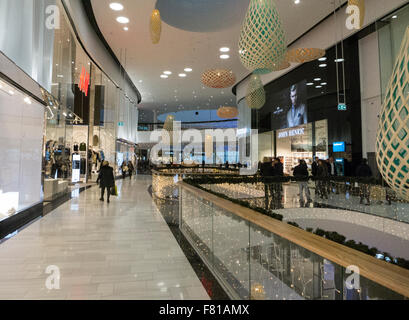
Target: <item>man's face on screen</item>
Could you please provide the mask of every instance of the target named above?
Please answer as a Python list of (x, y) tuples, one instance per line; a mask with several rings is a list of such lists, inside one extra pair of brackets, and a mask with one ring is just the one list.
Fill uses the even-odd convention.
[(290, 96), (292, 104), (293, 105), (295, 106), (297, 101), (297, 90), (293, 90), (295, 91), (291, 91)]

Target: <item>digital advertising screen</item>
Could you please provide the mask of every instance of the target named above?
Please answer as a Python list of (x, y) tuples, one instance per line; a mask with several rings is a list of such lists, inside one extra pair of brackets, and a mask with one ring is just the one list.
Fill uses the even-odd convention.
[(273, 94), (269, 97), (267, 103), (271, 106), (272, 112), (271, 130), (276, 130), (295, 127), (308, 123), (307, 94), (306, 80), (292, 85), (288, 88)]

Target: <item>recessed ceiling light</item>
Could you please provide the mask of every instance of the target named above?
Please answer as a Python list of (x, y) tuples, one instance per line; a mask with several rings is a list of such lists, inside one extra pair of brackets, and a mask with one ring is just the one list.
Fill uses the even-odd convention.
[(124, 24), (129, 23), (130, 20), (128, 18), (124, 17), (118, 17), (116, 20), (120, 23)]
[(164, 79), (168, 78), (168, 76), (163, 74), (164, 75), (159, 76)]
[(307, 86), (311, 86), (315, 84), (311, 82), (306, 84)]
[(139, 83), (142, 83), (143, 81), (144, 80), (139, 80)]
[(345, 60), (342, 58), (337, 59), (333, 60), (337, 63), (343, 62)]
[(395, 15), (391, 17), (393, 18), (391, 19), (396, 19), (397, 17), (397, 15)]
[(127, 27), (122, 28), (126, 31), (128, 31), (130, 29)]
[(318, 61), (325, 61), (328, 59), (325, 57), (321, 57), (323, 58), (319, 58)]
[(219, 56), (221, 57), (219, 58), (224, 59), (228, 59), (231, 57), (229, 55), (225, 54)]
[(317, 85), (316, 88), (322, 88), (322, 86), (321, 85)]
[(122, 4), (118, 3), (117, 3), (113, 2), (115, 3), (110, 3), (110, 5), (109, 5), (111, 9), (115, 11), (119, 11), (123, 10), (124, 6)]
[(314, 81), (321, 81), (321, 78), (315, 78)]
[(173, 73), (169, 71), (167, 71), (162, 72), (166, 75), (170, 75)]
[(182, 73), (181, 74), (180, 72), (179, 77), (186, 77), (186, 74)]
[(228, 52), (231, 50), (227, 47), (223, 47), (219, 49), (221, 53), (222, 52)]
[(299, 4), (300, 2), (300, 0), (295, 0), (294, 2), (295, 4)]
[(187, 72), (192, 72), (193, 71), (192, 68), (185, 68), (184, 71)]
[(14, 91), (10, 90), (8, 91), (10, 95), (14, 95)]
[(321, 64), (318, 66), (322, 68), (327, 67), (327, 64)]
[(328, 84), (326, 82), (322, 82), (321, 85), (324, 86)]
[(27, 97), (25, 99), (24, 97), (24, 101), (28, 104), (31, 104), (31, 100)]

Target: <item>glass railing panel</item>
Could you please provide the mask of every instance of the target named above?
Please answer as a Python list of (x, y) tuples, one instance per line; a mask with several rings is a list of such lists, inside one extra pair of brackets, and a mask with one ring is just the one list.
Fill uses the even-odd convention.
[(208, 263), (212, 263), (213, 257), (213, 241), (212, 237), (213, 229), (212, 223), (213, 217), (212, 213), (213, 209), (211, 203), (196, 196), (184, 189), (182, 189), (182, 195), (181, 200), (182, 204), (181, 209), (181, 219), (180, 223), (182, 231), (186, 234), (193, 243), (195, 248)]
[(214, 267), (220, 278), (231, 288), (233, 288), (237, 296), (241, 299), (249, 299), (249, 224), (247, 221), (240, 219), (235, 215), (214, 205), (213, 210), (213, 236), (214, 242), (213, 246), (214, 252)]

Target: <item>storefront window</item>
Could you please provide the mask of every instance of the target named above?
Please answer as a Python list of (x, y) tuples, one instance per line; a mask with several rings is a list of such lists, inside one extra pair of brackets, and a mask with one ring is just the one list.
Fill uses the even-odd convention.
[(42, 201), (41, 174), (42, 159), (41, 158), (43, 142), (44, 116), (44, 106), (26, 95), (4, 81), (0, 81), (0, 120), (1, 124), (0, 137), (0, 147), (2, 151), (0, 155), (0, 221), (5, 219)]

